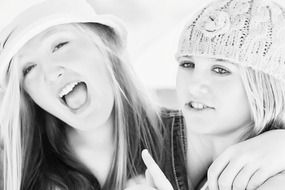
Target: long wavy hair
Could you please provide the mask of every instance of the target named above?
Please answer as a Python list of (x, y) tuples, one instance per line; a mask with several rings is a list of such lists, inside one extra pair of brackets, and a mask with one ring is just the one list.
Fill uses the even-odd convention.
[(252, 128), (249, 131), (244, 138), (248, 138), (256, 136), (266, 131), (276, 129), (280, 129), (284, 128), (285, 124), (285, 84), (282, 80), (274, 78), (270, 75), (260, 71), (255, 70), (249, 67), (240, 67), (241, 76), (243, 83), (248, 99), (251, 111), (251, 114), (253, 122)]
[(69, 126), (64, 123), (35, 104), (23, 88), (21, 81), (21, 77), (18, 72), (16, 60), (12, 60), (7, 75), (7, 87), (2, 103), (0, 117), (4, 147), (4, 174), (5, 190), (15, 190), (19, 189), (26, 190), (39, 189), (46, 190), (51, 189), (78, 190), (78, 189), (87, 190), (104, 189), (102, 190), (123, 189), (127, 179), (136, 175), (143, 173), (145, 168), (141, 159), (141, 149), (147, 148), (158, 162), (162, 159), (163, 143), (162, 134), (163, 126), (159, 114), (159, 110), (152, 102), (140, 83), (136, 79), (127, 59), (126, 53), (122, 41), (110, 27), (104, 25), (91, 23), (84, 24), (73, 24), (81, 31), (86, 33), (103, 54), (110, 59), (110, 64), (106, 66), (111, 77), (114, 90), (115, 98), (113, 111), (114, 119), (115, 152), (111, 168), (105, 184), (101, 188), (96, 178), (74, 155), (68, 142), (66, 132)]

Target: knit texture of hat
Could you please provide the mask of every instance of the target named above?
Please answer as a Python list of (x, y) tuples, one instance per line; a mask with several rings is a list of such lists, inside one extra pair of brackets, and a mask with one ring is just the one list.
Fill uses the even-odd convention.
[(282, 7), (273, 2), (265, 0), (222, 0), (214, 2), (207, 6), (195, 16), (191, 22), (187, 24), (181, 36), (177, 56), (205, 56), (213, 58), (224, 59), (243, 66), (250, 67), (254, 69), (271, 75), (280, 80), (285, 81), (285, 12)]

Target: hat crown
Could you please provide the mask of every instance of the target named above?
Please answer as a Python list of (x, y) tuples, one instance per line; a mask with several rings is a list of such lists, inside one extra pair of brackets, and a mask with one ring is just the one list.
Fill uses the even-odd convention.
[(81, 14), (81, 17), (96, 17), (95, 10), (84, 0), (24, 0), (26, 1), (18, 0), (1, 0), (0, 11), (0, 34), (2, 38), (7, 36), (4, 35), (9, 35), (16, 27), (24, 25), (30, 25), (33, 23), (40, 22), (41, 18), (49, 17), (58, 15), (59, 18), (61, 14), (62, 15), (67, 15), (71, 17), (77, 17)]
[(274, 2), (267, 0), (219, 0), (210, 4), (197, 14), (191, 22), (187, 24), (180, 39), (179, 48), (177, 54), (178, 56), (189, 55), (201, 55), (224, 59), (228, 60), (241, 65), (251, 67), (257, 70), (267, 73), (285, 81), (285, 40), (282, 36), (285, 32), (285, 12), (283, 8)]
[[(79, 5), (81, 6), (77, 7), (76, 12), (80, 11), (82, 9), (86, 10), (86, 4), (85, 0), (47, 0), (49, 1), (41, 0), (24, 0), (26, 1), (20, 0), (1, 0), (0, 3), (0, 31), (1, 31), (16, 20), (17, 20), (21, 19), (19, 17), (26, 17), (29, 15), (37, 14), (37, 17), (32, 18), (34, 20), (44, 14), (47, 14), (47, 12), (53, 13), (62, 11), (63, 12), (69, 9), (75, 5), (81, 4)], [(53, 12), (50, 11), (53, 10)]]

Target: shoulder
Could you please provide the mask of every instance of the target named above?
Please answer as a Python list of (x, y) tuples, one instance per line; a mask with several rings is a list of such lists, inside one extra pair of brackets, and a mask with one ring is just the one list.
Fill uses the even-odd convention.
[(182, 112), (179, 110), (165, 108), (161, 108), (160, 113), (160, 115), (162, 119), (162, 121), (172, 120), (181, 119), (183, 118)]
[(165, 143), (166, 146), (175, 147), (182, 147), (184, 152), (184, 150), (186, 146), (186, 128), (183, 116), (181, 111), (177, 110), (162, 108), (161, 111), (161, 116), (162, 122), (164, 126), (163, 134)]
[(161, 111), (161, 117), (165, 127), (164, 140), (165, 151), (164, 152), (164, 164), (162, 168), (166, 176), (170, 181), (175, 190), (181, 189), (188, 189), (187, 175), (186, 164), (186, 138), (185, 133), (184, 119), (181, 110), (174, 110), (162, 108)]
[(173, 152), (177, 152), (182, 153), (178, 151), (181, 151), (185, 155), (186, 151), (187, 139), (185, 122), (182, 113), (183, 112), (179, 110), (175, 110), (163, 108), (161, 110), (161, 116), (164, 127), (164, 136), (165, 144), (169, 146), (174, 148)]
[(165, 128), (167, 131), (175, 129), (179, 129), (184, 128), (184, 119), (181, 111), (179, 110), (169, 109), (165, 108), (161, 108), (160, 114), (162, 122), (163, 123)]

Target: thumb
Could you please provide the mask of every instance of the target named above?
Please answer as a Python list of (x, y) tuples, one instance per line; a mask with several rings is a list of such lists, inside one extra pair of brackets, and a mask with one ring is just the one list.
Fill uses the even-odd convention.
[(171, 184), (166, 177), (159, 167), (153, 159), (152, 157), (146, 149), (145, 148), (142, 152), (142, 158), (147, 168), (146, 174), (146, 178), (151, 178), (147, 181), (150, 183), (154, 184), (154, 186), (160, 190), (173, 190), (173, 188)]

